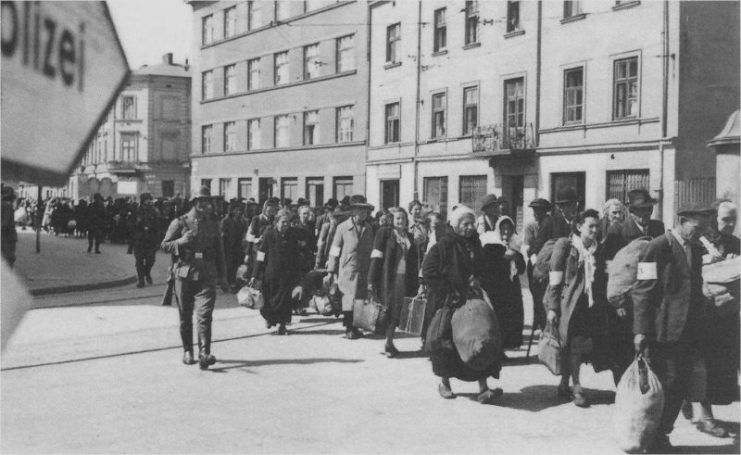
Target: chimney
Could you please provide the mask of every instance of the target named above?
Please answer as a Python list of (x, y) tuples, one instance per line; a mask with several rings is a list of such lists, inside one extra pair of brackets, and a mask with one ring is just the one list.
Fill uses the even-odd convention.
[(170, 65), (172, 65), (173, 61), (173, 53), (167, 53), (163, 55), (162, 59), (163, 63)]

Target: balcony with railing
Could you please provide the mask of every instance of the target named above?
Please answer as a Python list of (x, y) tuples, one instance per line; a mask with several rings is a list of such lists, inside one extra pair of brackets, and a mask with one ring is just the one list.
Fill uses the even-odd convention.
[(474, 153), (485, 153), (491, 155), (511, 155), (515, 156), (532, 154), (535, 150), (535, 142), (534, 131), (532, 123), (527, 123), (523, 126), (507, 126), (503, 124), (494, 124), (477, 127), (474, 131), (472, 137), (472, 147)]

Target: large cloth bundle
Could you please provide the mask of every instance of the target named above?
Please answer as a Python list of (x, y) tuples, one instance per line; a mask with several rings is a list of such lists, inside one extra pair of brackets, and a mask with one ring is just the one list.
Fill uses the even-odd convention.
[(557, 239), (549, 239), (543, 246), (536, 256), (536, 261), (533, 270), (533, 276), (536, 282), (543, 283), (548, 283), (550, 268), (550, 263), (555, 244)]
[(646, 237), (642, 237), (634, 240), (624, 247), (619, 250), (608, 267), (608, 273), (607, 296), (608, 300), (614, 307), (619, 308), (624, 307), (630, 303), (630, 292), (637, 280), (637, 274), (640, 256), (650, 240)]
[(704, 267), (702, 271), (704, 284), (703, 292), (707, 297), (712, 298), (728, 293), (738, 302), (739, 296), (739, 283), (741, 280), (741, 256), (702, 266)]
[(488, 299), (484, 294), (483, 298), (470, 298), (459, 308), (453, 314), (451, 323), (452, 329), (453, 343), (462, 361), (469, 367), (475, 370), (483, 371), (499, 360), (502, 352), (502, 342), (497, 317), (490, 303), (484, 299)]
[(16, 223), (23, 224), (27, 224), (29, 220), (29, 217), (25, 207), (20, 207), (14, 211), (14, 220)]
[(374, 297), (372, 295), (368, 300), (360, 299), (355, 299), (353, 306), (353, 326), (376, 334), (384, 334), (387, 323), (387, 308)]
[(421, 335), (427, 304), (427, 299), (423, 296), (419, 295), (412, 298), (408, 297), (404, 299), (404, 303), (401, 309), (399, 325), (399, 330), (417, 336)]
[(628, 453), (644, 452), (654, 439), (662, 416), (664, 404), (664, 391), (658, 378), (652, 371), (648, 362), (639, 354), (623, 375), (617, 386), (614, 411), (614, 424), (616, 438), (619, 448)]
[(558, 327), (554, 327), (552, 323), (548, 322), (541, 335), (538, 345), (538, 358), (549, 370), (553, 375), (561, 375), (561, 367), (563, 347), (559, 336)]
[(264, 307), (264, 298), (261, 292), (255, 289), (248, 286), (243, 286), (240, 290), (237, 295), (238, 304), (247, 308), (259, 310)]

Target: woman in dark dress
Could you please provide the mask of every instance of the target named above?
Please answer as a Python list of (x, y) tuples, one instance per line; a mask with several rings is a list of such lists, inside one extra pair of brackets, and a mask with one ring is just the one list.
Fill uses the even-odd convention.
[(287, 333), (286, 324), (290, 323), (294, 299), (300, 299), (302, 293), (300, 284), (306, 270), (304, 261), (298, 261), (301, 247), (300, 243), (303, 239), (303, 230), (290, 227), (291, 220), (295, 215), (286, 210), (281, 210), (275, 217), (273, 226), (267, 229), (262, 236), (263, 240), (258, 246), (254, 271), (251, 286), (262, 291), (264, 299), (264, 306), (260, 311), (267, 324), (268, 328), (278, 324), (278, 334), (283, 335)]
[(485, 371), (474, 370), (463, 363), (452, 341), (452, 328), (451, 323), (453, 312), (465, 303), (468, 298), (477, 293), (482, 292), (480, 282), (483, 270), (481, 260), (482, 251), (475, 225), (475, 212), (468, 207), (459, 206), (451, 213), (449, 225), (445, 233), (429, 251), (423, 263), (423, 277), (429, 288), (428, 305), (428, 314), (434, 315), (427, 339), (427, 348), (430, 352), (433, 370), (436, 375), (441, 377), (439, 392), (442, 397), (448, 399), (455, 397), (450, 386), (450, 378), (456, 378), (468, 382), (478, 381), (480, 390), (477, 400), (483, 404), (490, 403), (503, 394), (500, 388), (492, 390), (488, 388), (487, 377), (499, 378), (501, 368), (500, 359), (496, 359)]
[(483, 259), (484, 271), (482, 285), (489, 296), (499, 319), (504, 349), (515, 349), (520, 347), (523, 341), (524, 313), (519, 277), (525, 270), (525, 261), (520, 251), (512, 219), (507, 216), (502, 216), (497, 220), (495, 231), (488, 231), (480, 235), (483, 251)]
[(405, 297), (413, 297), (417, 291), (417, 278), (419, 259), (419, 250), (415, 248), (413, 235), (407, 230), (408, 222), (407, 213), (402, 208), (396, 207), (388, 210), (393, 216), (392, 226), (381, 227), (376, 234), (372, 251), (368, 279), (368, 290), (380, 298), (382, 302), (387, 308), (388, 323), (386, 331), (385, 354), (390, 358), (396, 357), (400, 354), (393, 343), (395, 330), (399, 323), (400, 316)]

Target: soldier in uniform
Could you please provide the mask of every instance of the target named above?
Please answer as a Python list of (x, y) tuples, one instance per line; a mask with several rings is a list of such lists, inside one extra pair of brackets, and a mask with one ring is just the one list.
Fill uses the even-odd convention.
[(153, 196), (149, 193), (143, 193), (140, 197), (140, 205), (128, 219), (130, 236), (134, 254), (138, 281), (137, 287), (141, 288), (145, 286), (145, 279), (148, 284), (152, 284), (151, 270), (154, 264), (160, 238), (160, 214), (153, 204)]
[(162, 250), (173, 254), (174, 293), (179, 310), (180, 322), (180, 333), (184, 350), (183, 363), (189, 365), (193, 363), (192, 316), (195, 309), (197, 319), (199, 356), (198, 361), (201, 369), (206, 369), (217, 361), (210, 351), (212, 314), (215, 306), (217, 280), (224, 292), (228, 292), (228, 285), (225, 278), (226, 271), (225, 261), (218, 220), (214, 217), (210, 191), (207, 187), (202, 187), (194, 199), (192, 209), (184, 215), (174, 220), (170, 225), (162, 243)]

